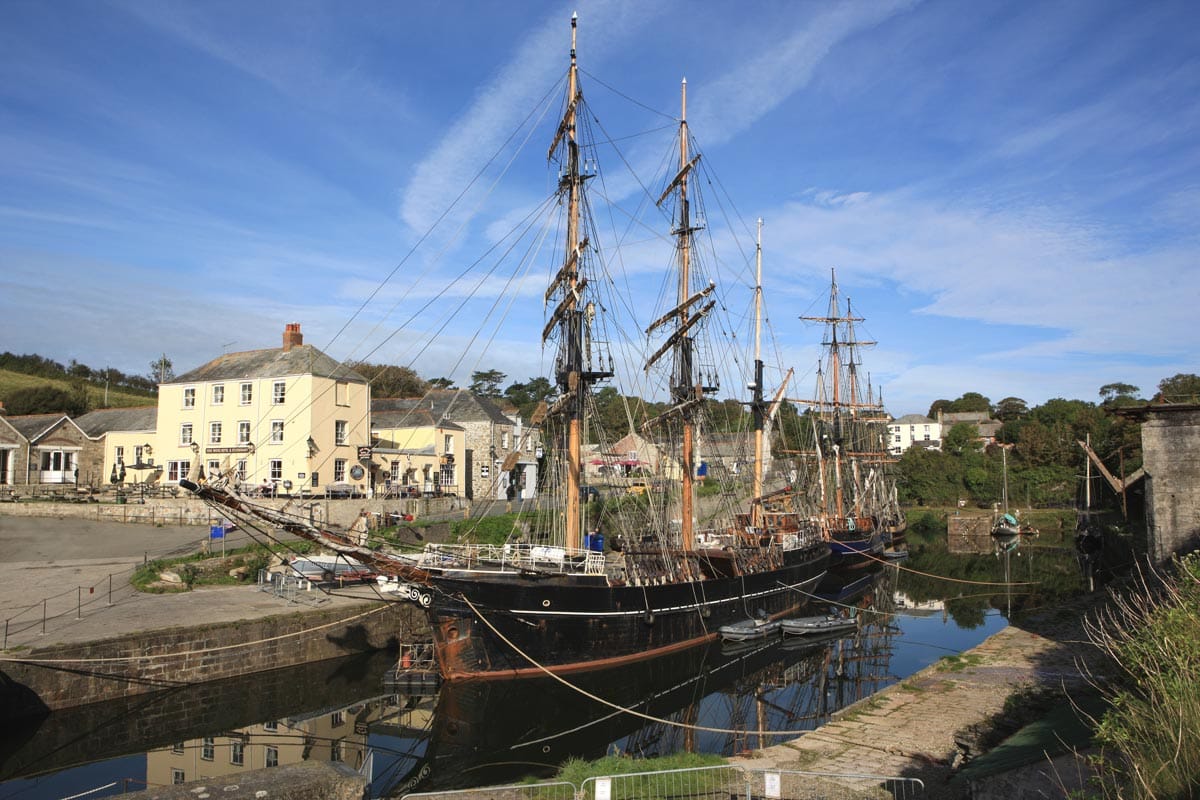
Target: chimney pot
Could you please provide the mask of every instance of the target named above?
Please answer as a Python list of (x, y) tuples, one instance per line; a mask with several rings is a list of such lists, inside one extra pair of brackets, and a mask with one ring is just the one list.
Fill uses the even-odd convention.
[(303, 337), (300, 323), (286, 323), (283, 335), (282, 348), (285, 353), (296, 347), (303, 345)]

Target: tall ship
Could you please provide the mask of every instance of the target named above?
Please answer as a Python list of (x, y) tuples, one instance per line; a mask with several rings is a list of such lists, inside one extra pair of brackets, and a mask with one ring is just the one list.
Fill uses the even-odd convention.
[[(691, 182), (701, 160), (688, 133), (686, 80), (682, 88), (676, 150), (660, 191), (650, 195), (669, 222), (673, 248), (671, 277), (654, 321), (631, 340), (641, 341), (640, 363), (622, 367), (613, 356), (636, 351), (616, 344), (605, 323), (605, 311), (628, 299), (599, 294), (615, 285), (602, 260), (588, 192), (597, 182), (595, 149), (582, 136), (593, 125), (580, 85), (576, 54), (577, 20), (572, 17), (569, 65), (560, 120), (551, 138), (547, 157), (557, 177), (552, 202), (562, 217), (554, 235), (561, 246), (544, 293), (546, 316), (541, 342), (553, 351), (554, 396), (533, 414), (545, 451), (543, 483), (552, 500), (517, 524), (504, 544), (429, 544), (417, 554), (363, 543), (351, 532), (319, 524), (301, 511), (287, 513), (243, 495), (225, 473), (180, 482), (227, 516), (276, 527), (362, 563), (379, 576), (403, 582), (428, 615), (438, 669), (445, 680), (526, 677), (600, 669), (667, 654), (715, 640), (720, 626), (739, 620), (784, 618), (804, 607), (826, 571), (831, 554), (819, 530), (797, 526), (792, 516), (774, 513), (763, 473), (764, 438), (773, 404), (765, 398), (762, 361), (755, 352), (747, 436), (754, 448), (753, 477), (746, 491), (698, 492), (706, 468), (701, 455), (720, 368), (702, 346), (704, 331), (719, 304), (717, 287), (698, 267), (704, 256), (693, 243), (704, 222), (693, 206), (700, 189)], [(668, 450), (661, 469), (641, 485), (643, 503), (627, 504), (598, 531), (585, 479), (597, 392), (612, 379), (629, 374), (662, 378), (663, 411), (638, 422), (638, 434)]]
[(866, 319), (855, 315), (848, 297), (843, 308), (835, 273), (831, 273), (828, 309), (824, 316), (804, 316), (800, 319), (823, 325), (823, 355), (817, 368), (814, 397), (796, 400), (804, 409), (796, 436), (799, 447), (783, 451), (797, 460), (796, 490), (780, 495), (775, 501), (806, 521), (806, 525), (827, 541), (836, 566), (863, 566), (885, 555), (904, 554), (906, 521), (899, 505), (887, 447), (887, 416), (882, 401), (862, 372), (862, 350), (875, 344), (859, 338), (855, 327)]

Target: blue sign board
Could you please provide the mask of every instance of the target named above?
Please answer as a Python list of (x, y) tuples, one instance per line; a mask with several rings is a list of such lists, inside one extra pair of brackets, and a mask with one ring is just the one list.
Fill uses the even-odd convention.
[(210, 528), (210, 539), (223, 539), (225, 535), (225, 529), (223, 525), (212, 525)]

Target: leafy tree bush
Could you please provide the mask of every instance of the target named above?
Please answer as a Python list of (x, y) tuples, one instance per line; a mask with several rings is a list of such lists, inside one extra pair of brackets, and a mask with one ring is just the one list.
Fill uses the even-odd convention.
[(86, 413), (88, 409), (86, 394), (78, 391), (68, 391), (51, 386), (40, 386), (11, 391), (5, 401), (6, 410), (13, 415), (59, 413), (76, 416)]

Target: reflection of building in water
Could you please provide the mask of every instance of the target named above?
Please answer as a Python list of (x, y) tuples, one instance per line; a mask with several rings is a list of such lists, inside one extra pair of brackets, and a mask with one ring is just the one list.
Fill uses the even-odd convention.
[(893, 593), (893, 600), (897, 609), (903, 609), (908, 615), (923, 616), (933, 616), (937, 614), (946, 615), (946, 609), (944, 600), (934, 599), (923, 601), (915, 601), (908, 597), (903, 591), (898, 590)]
[(401, 700), (396, 694), (361, 701), (346, 707), (323, 710), (300, 716), (262, 723), (183, 742), (147, 753), (147, 782), (150, 786), (182, 783), (238, 774), (248, 771), (311, 760), (342, 762), (355, 769), (361, 768), (368, 754), (368, 725), (396, 712)]

